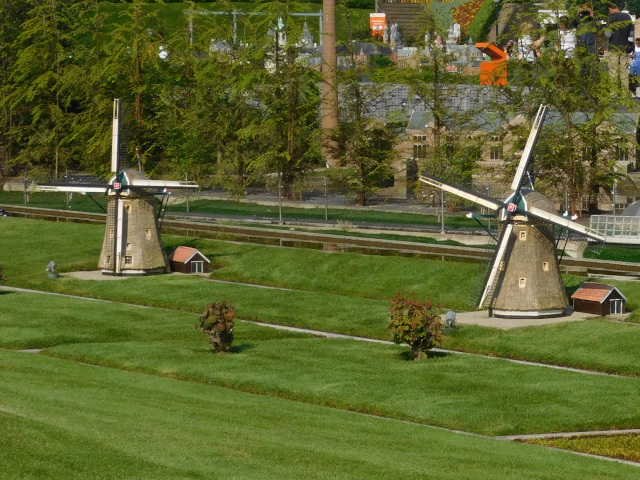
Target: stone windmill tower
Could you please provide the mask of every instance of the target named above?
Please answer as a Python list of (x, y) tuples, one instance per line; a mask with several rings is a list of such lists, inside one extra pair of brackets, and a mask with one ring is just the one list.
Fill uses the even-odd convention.
[(604, 242), (605, 237), (577, 223), (556, 214), (553, 204), (539, 193), (522, 187), (523, 182), (548, 108), (543, 105), (539, 109), (511, 186), (512, 193), (503, 202), (447, 183), (435, 177), (422, 175), (419, 180), (501, 213), (502, 222), (496, 250), (491, 263), (477, 308), (488, 308), (490, 316), (513, 318), (541, 318), (562, 316), (569, 303), (561, 278), (557, 257), (554, 231), (556, 227), (565, 228)]
[(158, 222), (160, 214), (156, 199), (159, 195), (164, 200), (168, 195), (168, 189), (195, 189), (199, 186), (194, 182), (151, 180), (139, 170), (120, 168), (120, 136), (121, 104), (120, 99), (114, 99), (111, 166), (112, 176), (107, 185), (95, 184), (74, 185), (58, 184), (40, 185), (41, 191), (75, 192), (86, 194), (105, 194), (109, 196), (106, 215), (106, 224), (103, 244), (98, 266), (105, 275), (145, 275), (168, 273), (168, 262), (162, 241)]

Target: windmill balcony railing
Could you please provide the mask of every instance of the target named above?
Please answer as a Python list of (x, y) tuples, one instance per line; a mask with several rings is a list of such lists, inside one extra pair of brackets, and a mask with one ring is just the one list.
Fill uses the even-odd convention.
[(640, 217), (630, 216), (602, 215), (595, 215), (590, 217), (590, 229), (608, 237), (613, 237), (629, 239), (640, 239)]

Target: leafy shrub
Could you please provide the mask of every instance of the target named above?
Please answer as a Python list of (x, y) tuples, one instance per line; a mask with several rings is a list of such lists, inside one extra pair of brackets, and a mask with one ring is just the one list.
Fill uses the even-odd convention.
[(225, 300), (221, 302), (208, 304), (205, 311), (200, 318), (200, 322), (193, 328), (197, 329), (200, 328), (203, 334), (209, 335), (209, 341), (215, 348), (218, 353), (228, 353), (231, 349), (231, 345), (233, 341), (233, 332), (235, 324), (234, 320), (235, 314), (234, 307)]
[(410, 346), (413, 359), (425, 358), (428, 350), (441, 344), (442, 334), (442, 327), (439, 315), (433, 311), (432, 303), (421, 303), (416, 301), (413, 292), (408, 298), (400, 291), (394, 295), (389, 311), (389, 329), (393, 335), (393, 339), (396, 344), (406, 343)]

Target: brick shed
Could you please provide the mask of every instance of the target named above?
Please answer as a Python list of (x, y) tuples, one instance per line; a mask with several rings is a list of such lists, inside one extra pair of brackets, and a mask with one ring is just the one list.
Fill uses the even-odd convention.
[(183, 246), (178, 246), (169, 257), (169, 264), (172, 271), (189, 274), (190, 273), (209, 273), (209, 268), (210, 260), (195, 248)]
[(626, 298), (615, 286), (595, 283), (591, 282), (584, 282), (581, 286), (572, 296), (574, 311), (596, 314), (602, 316), (625, 313)]

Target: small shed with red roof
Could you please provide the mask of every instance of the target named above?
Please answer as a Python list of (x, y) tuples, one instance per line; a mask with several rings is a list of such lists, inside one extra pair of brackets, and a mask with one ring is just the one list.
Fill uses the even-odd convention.
[(209, 268), (210, 260), (197, 249), (195, 248), (184, 246), (178, 246), (169, 257), (169, 263), (171, 271), (182, 273), (209, 273)]
[(584, 282), (576, 292), (572, 296), (574, 311), (581, 312), (590, 313), (602, 316), (613, 314), (621, 314), (626, 312), (626, 298), (615, 286), (602, 284), (591, 282)]

